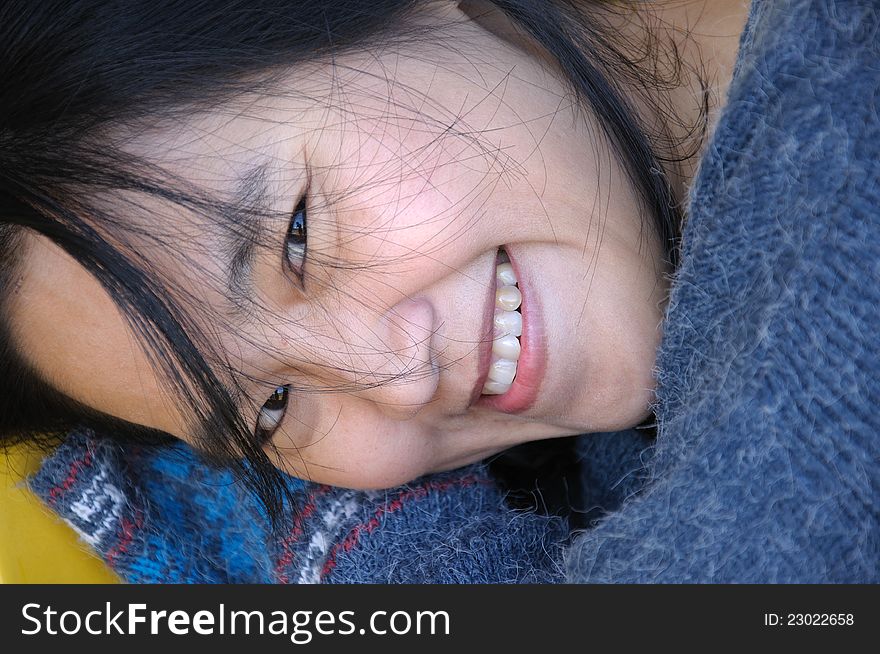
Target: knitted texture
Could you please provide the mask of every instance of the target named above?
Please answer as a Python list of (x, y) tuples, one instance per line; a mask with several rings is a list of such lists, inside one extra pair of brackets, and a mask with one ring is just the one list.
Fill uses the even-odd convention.
[(355, 491), (286, 478), (296, 501), (289, 532), (273, 536), (264, 512), (253, 495), (245, 491), (228, 470), (211, 466), (184, 443), (169, 447), (125, 447), (85, 429), (72, 433), (29, 482), (32, 489), (56, 512), (126, 581), (145, 583), (324, 583), (357, 582), (388, 583), (545, 583), (562, 581), (561, 542), (568, 530), (563, 520), (507, 510), (500, 492), (480, 464), (447, 473), (427, 476), (401, 487), (379, 492)]
[[(880, 390), (880, 174), (880, 7), (875, 1), (754, 1), (727, 100), (690, 194), (690, 215), (683, 234), (682, 264), (674, 278), (656, 369), (658, 438), (626, 478), (643, 480), (638, 493), (616, 498), (620, 504), (593, 528), (580, 533), (566, 553), (568, 580), (586, 582), (877, 582), (880, 557), (878, 406)], [(602, 460), (590, 457), (591, 466), (602, 467)]]

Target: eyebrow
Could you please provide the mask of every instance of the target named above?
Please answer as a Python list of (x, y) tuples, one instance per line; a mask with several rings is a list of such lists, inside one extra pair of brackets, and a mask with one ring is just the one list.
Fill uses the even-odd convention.
[[(271, 211), (267, 164), (260, 164), (242, 171), (233, 182), (233, 196), (226, 208), (225, 221), (220, 232), (218, 249), (229, 295), (229, 304), (234, 317), (239, 318), (246, 316), (255, 291), (253, 275), (259, 244), (266, 228), (265, 218)], [(213, 409), (204, 419), (199, 419), (194, 427), (196, 443), (209, 442), (216, 439), (218, 427), (224, 423)], [(238, 405), (237, 410), (241, 411), (242, 407)]]
[(226, 224), (221, 234), (220, 252), (225, 264), (225, 273), (232, 306), (235, 313), (241, 313), (240, 303), (247, 303), (254, 293), (253, 272), (258, 246), (265, 228), (264, 217), (270, 210), (269, 203), (269, 188), (266, 175), (268, 169), (264, 163), (244, 171), (235, 181), (235, 191), (230, 207), (230, 215), (225, 217), (233, 224)]

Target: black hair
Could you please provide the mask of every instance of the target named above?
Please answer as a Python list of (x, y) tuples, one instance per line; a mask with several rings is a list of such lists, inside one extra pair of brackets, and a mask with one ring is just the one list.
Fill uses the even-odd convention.
[[(279, 73), (299, 63), (332, 59), (344, 52), (433, 36), (410, 17), (428, 3), (414, 0), (224, 0), (112, 0), (8, 0), (0, 5), (0, 288), (0, 434), (3, 443), (56, 440), (77, 424), (127, 438), (156, 443), (169, 442), (170, 435), (104, 415), (65, 396), (45, 383), (13, 347), (8, 313), (24, 251), (26, 229), (49, 238), (93, 275), (110, 294), (154, 363), (185, 403), (202, 419), (215, 419), (215, 437), (198, 445), (216, 460), (232, 467), (262, 501), (273, 523), (283, 520), (288, 487), (237, 408), (242, 390), (214, 364), (224, 360), (145, 259), (131, 254), (114, 212), (93, 199), (103, 194), (147, 194), (209, 215), (234, 209), (114, 146), (110, 134), (119, 127), (173, 120), (270, 86)], [(556, 63), (578, 104), (591, 112), (605, 133), (642, 204), (646, 222), (662, 240), (668, 265), (676, 267), (683, 213), (666, 172), (697, 152), (683, 152), (667, 128), (677, 119), (663, 104), (663, 91), (680, 83), (676, 65), (664, 72), (658, 69), (657, 43), (648, 38), (638, 45), (614, 30), (614, 17), (633, 15), (641, 3), (576, 2), (572, 0), (485, 0), (482, 5), (502, 13)], [(665, 120), (660, 127), (647, 128), (650, 118), (640, 114), (629, 99), (638, 95)], [(688, 137), (702, 137), (697, 125)]]

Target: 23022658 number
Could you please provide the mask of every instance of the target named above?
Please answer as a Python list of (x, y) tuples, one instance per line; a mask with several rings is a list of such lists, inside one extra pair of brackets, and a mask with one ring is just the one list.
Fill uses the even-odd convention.
[(828, 614), (822, 613), (809, 613), (805, 614), (799, 613), (789, 613), (787, 616), (787, 625), (792, 626), (827, 626), (850, 625), (854, 625), (854, 618), (853, 614), (837, 613)]

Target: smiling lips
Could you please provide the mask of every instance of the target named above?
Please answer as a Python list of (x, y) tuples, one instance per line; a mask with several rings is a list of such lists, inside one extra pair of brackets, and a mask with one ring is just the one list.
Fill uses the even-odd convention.
[(522, 302), (522, 296), (518, 287), (515, 272), (506, 253), (502, 248), (496, 260), (496, 287), (494, 317), (494, 336), (487, 378), (482, 389), (482, 395), (501, 395), (510, 390), (516, 376), (521, 347), (520, 339), (523, 326), (522, 315), (519, 309)]
[(547, 345), (545, 338), (540, 294), (531, 292), (535, 280), (525, 288), (518, 280), (529, 281), (523, 276), (522, 261), (518, 260), (517, 251), (504, 246), (496, 257), (494, 286), (495, 297), (487, 296), (486, 323), (494, 310), (493, 329), (494, 337), (491, 343), (485, 341), (480, 354), (480, 375), (472, 392), (471, 404), (477, 407), (509, 414), (518, 414), (530, 410), (537, 401), (548, 363)]

